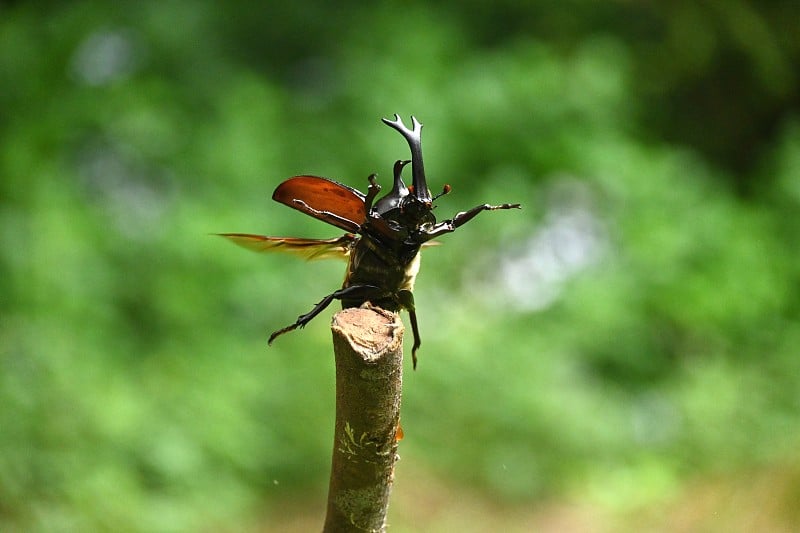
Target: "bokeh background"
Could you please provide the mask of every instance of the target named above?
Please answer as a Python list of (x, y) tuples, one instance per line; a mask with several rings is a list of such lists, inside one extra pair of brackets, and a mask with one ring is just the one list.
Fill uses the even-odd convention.
[(335, 406), (329, 324), (331, 312), (266, 348), (268, 333), (289, 323), (340, 284), (345, 265), (247, 253), (210, 234), (227, 231), (328, 238), (340, 232), (269, 200), (275, 185), (297, 173), (324, 175), (363, 189), (372, 171), (387, 185), (394, 160), (409, 157), (403, 139), (378, 121), (383, 116), (415, 114), (425, 125), (423, 146), (430, 187), (454, 186), (435, 211), (442, 218), (480, 203), (521, 202), (523, 211), (485, 213), (425, 254), (416, 293), (423, 340), (418, 371), (405, 373), (402, 441), (389, 520), (392, 531), (790, 531), (800, 520), (800, 136), (797, 7), (793, 1), (663, 2), (363, 2), (301, 0), (273, 4), (174, 0), (127, 2), (2, 2), (0, 8), (0, 528), (4, 531), (313, 531), (322, 528)]

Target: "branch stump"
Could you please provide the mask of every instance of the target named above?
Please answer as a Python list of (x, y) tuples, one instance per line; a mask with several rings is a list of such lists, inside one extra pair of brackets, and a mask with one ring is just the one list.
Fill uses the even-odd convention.
[(331, 474), (324, 533), (353, 532), (384, 532), (386, 527), (385, 523), (397, 454), (400, 431), (400, 410), (402, 383), (402, 341), (404, 329), (398, 314), (374, 307), (364, 307), (343, 309), (333, 317), (332, 327), (336, 373), (336, 415)]

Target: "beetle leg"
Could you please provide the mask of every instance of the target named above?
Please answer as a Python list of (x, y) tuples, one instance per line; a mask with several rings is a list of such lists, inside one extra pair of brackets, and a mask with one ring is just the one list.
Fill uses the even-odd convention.
[(419, 332), (415, 310), (409, 310), (409, 316), (412, 327), (412, 331), (414, 339), (414, 343), (412, 347), (412, 358), (413, 368), (415, 371), (417, 364), (417, 357), (416, 353), (418, 349), (421, 345), (421, 340)]
[(269, 346), (279, 336), (294, 330), (299, 327), (302, 328), (326, 308), (327, 308), (334, 299), (342, 299), (362, 291), (371, 291), (378, 290), (378, 288), (370, 285), (353, 285), (336, 291), (326, 296), (309, 312), (303, 315), (299, 316), (295, 323), (274, 332), (270, 336), (268, 342)]
[(368, 178), (369, 184), (367, 194), (365, 198), (365, 209), (366, 213), (370, 212), (372, 208), (374, 200), (381, 189), (381, 186), (377, 183), (376, 178), (376, 174), (372, 173)]
[(499, 205), (493, 205), (485, 204), (479, 205), (467, 211), (458, 213), (451, 219), (434, 224), (429, 230), (424, 231), (426, 239), (434, 238), (453, 231), (468, 222), (480, 213), (484, 211), (512, 209), (519, 209), (521, 204), (512, 204), (507, 203)]
[(407, 290), (402, 290), (397, 294), (403, 307), (408, 311), (411, 324), (414, 341), (412, 348), (412, 357), (413, 369), (416, 369), (417, 363), (417, 357), (416, 353), (421, 344), (421, 340), (418, 327), (417, 319), (415, 311), (415, 305), (412, 291)]

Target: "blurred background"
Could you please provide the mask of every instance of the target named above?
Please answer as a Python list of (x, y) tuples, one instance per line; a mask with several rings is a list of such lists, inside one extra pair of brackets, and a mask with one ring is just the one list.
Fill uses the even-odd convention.
[(416, 294), (423, 343), (417, 372), (406, 371), (401, 449), (389, 519), (392, 531), (790, 531), (800, 520), (800, 262), (796, 256), (800, 235), (800, 38), (794, 1), (668, 2), (362, 2), (302, 0), (258, 7), (243, 1), (172, 0), (129, 2), (2, 2), (0, 10), (0, 526), (3, 531), (316, 531), (322, 527), (332, 445), (334, 382), (329, 325), (334, 309), (267, 348), (266, 338), (340, 285), (345, 264), (248, 253), (210, 234), (231, 231), (330, 239), (340, 231), (269, 200), (279, 182), (300, 172), (323, 175), (364, 190), (373, 171), (388, 185), (394, 160), (408, 158), (406, 142), (378, 120), (396, 113), (423, 121), (425, 163), (431, 190), (451, 183), (454, 192), (438, 201), (440, 219), (480, 203), (521, 202), (524, 210), (485, 213), (425, 254)]

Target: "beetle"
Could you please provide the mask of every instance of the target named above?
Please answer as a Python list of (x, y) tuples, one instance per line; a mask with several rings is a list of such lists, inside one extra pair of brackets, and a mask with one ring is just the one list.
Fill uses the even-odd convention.
[[(343, 286), (326, 296), (307, 313), (299, 316), (293, 324), (271, 333), (269, 345), (279, 336), (307, 324), (335, 300), (340, 300), (343, 308), (358, 307), (366, 303), (394, 312), (405, 309), (409, 314), (414, 340), (412, 351), (413, 368), (417, 366), (417, 351), (421, 345), (413, 294), (414, 283), (420, 266), (420, 248), (436, 244), (433, 239), (454, 231), (483, 211), (519, 209), (521, 204), (509, 203), (497, 205), (482, 204), (457, 214), (452, 218), (437, 222), (433, 212), (435, 199), (450, 192), (450, 185), (445, 185), (440, 193), (433, 198), (427, 185), (421, 149), (421, 123), (412, 115), (412, 127), (408, 128), (396, 113), (394, 120), (382, 119), (384, 123), (402, 134), (411, 149), (411, 160), (397, 160), (393, 168), (393, 187), (384, 197), (376, 199), (381, 189), (374, 173), (368, 177), (369, 186), (366, 193), (326, 178), (309, 175), (295, 176), (281, 183), (272, 194), (274, 200), (345, 231), (344, 235), (331, 239), (308, 239), (292, 237), (277, 237), (240, 233), (219, 233), (242, 247), (257, 251), (283, 251), (299, 254), (308, 259), (339, 257), (349, 260)], [(409, 162), (412, 168), (412, 185), (408, 186), (403, 182), (402, 171)]]

